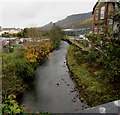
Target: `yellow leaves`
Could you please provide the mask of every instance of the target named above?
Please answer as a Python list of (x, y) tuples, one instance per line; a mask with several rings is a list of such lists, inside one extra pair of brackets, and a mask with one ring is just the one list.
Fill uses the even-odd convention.
[(32, 62), (36, 62), (36, 59), (31, 59), (28, 61)]
[(49, 58), (48, 55), (50, 52), (51, 48), (52, 48), (50, 43), (47, 41), (43, 41), (39, 43), (31, 43), (25, 44), (27, 45), (23, 48), (24, 50), (24, 54), (25, 56), (29, 61), (30, 62), (34, 63), (35, 62), (38, 60), (42, 60), (46, 57), (47, 58)]
[(52, 59), (54, 57), (50, 57), (48, 54), (47, 58)]
[(19, 114), (23, 114), (25, 109), (25, 106), (19, 106), (18, 102), (14, 99), (17, 97), (13, 94), (12, 94), (10, 95), (9, 95), (7, 99), (6, 99), (2, 105), (2, 111), (3, 109), (2, 113), (6, 115), (12, 115), (15, 114), (13, 115)]
[(35, 52), (36, 57), (38, 57), (39, 53), (40, 52)]
[(10, 104), (11, 102), (12, 104), (16, 102), (15, 100), (10, 100)]
[(17, 105), (19, 104), (14, 103), (14, 105), (12, 109), (14, 111), (16, 111), (19, 106)]
[(22, 111), (18, 108), (16, 111), (16, 113), (20, 113)]
[(13, 94), (12, 94), (8, 96), (8, 99), (15, 99), (17, 97)]
[(22, 48), (25, 50), (28, 48), (26, 47)]

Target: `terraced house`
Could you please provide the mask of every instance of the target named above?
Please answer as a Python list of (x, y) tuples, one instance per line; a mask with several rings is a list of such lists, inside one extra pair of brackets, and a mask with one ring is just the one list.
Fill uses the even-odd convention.
[(92, 29), (93, 34), (94, 33), (102, 33), (103, 31), (102, 26), (105, 25), (111, 25), (114, 31), (114, 33), (115, 33), (119, 34), (120, 37), (120, 17), (118, 16), (117, 18), (117, 16), (120, 12), (120, 1), (118, 0), (119, 1), (115, 0), (98, 0), (98, 1), (95, 5), (93, 9), (92, 15), (93, 14), (94, 21)]

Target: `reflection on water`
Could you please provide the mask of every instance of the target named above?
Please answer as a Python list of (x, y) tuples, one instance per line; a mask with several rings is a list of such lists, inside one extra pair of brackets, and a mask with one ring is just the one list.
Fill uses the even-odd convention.
[(25, 93), (24, 94), (22, 100), (22, 104), (26, 104), (28, 108), (29, 108), (33, 111), (31, 112), (42, 111), (47, 111), (51, 113), (69, 113), (79, 111), (88, 106), (84, 103), (81, 103), (77, 96), (78, 95), (77, 92), (74, 91), (75, 87), (75, 85), (71, 80), (69, 75), (67, 66), (66, 65), (66, 61), (65, 56), (66, 58), (67, 49), (69, 45), (65, 42), (61, 41), (61, 45), (60, 49), (51, 53), (52, 58), (47, 61), (46, 63), (41, 66), (37, 68), (36, 73), (36, 77), (34, 83), (34, 88), (29, 90)]

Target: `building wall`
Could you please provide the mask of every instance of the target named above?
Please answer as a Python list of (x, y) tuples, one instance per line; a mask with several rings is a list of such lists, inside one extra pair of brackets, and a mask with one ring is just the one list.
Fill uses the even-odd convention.
[(114, 8), (112, 3), (99, 2), (96, 6), (94, 10), (94, 16), (93, 14), (94, 18), (93, 31), (93, 33), (101, 33), (102, 29), (101, 26), (105, 24), (105, 25), (112, 24), (113, 24), (112, 15), (113, 17)]
[(10, 30), (9, 33), (12, 34), (16, 34), (20, 31), (14, 30)]
[[(113, 29), (113, 34), (115, 39), (120, 38), (120, 19), (115, 20), (114, 17), (115, 19), (114, 15), (115, 17), (115, 12), (118, 11), (120, 16), (120, 7), (119, 8), (118, 4), (120, 5), (120, 2), (105, 2), (107, 3), (103, 2), (98, 2), (94, 7), (93, 12), (94, 16), (93, 14), (94, 20), (93, 26), (92, 29), (93, 27), (92, 32), (95, 33), (101, 33), (102, 28), (100, 27), (104, 25), (104, 26), (107, 25), (111, 25), (110, 27), (114, 28)], [(102, 13), (102, 9), (104, 6), (104, 18), (101, 18), (103, 11)], [(97, 12), (98, 14), (96, 17)]]

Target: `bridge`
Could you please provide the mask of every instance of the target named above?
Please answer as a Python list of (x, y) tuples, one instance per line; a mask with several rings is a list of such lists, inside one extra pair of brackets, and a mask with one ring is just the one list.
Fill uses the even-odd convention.
[[(101, 113), (101, 114), (105, 114), (106, 115), (105, 113), (108, 113), (108, 115), (116, 115), (116, 113), (120, 113), (120, 100), (114, 101), (106, 104), (100, 105), (95, 107), (97, 107), (89, 108), (90, 109), (83, 110), (76, 113)], [(93, 114), (96, 115), (96, 114)], [(92, 115), (92, 114), (91, 115)], [(118, 115), (118, 114), (117, 115)]]

